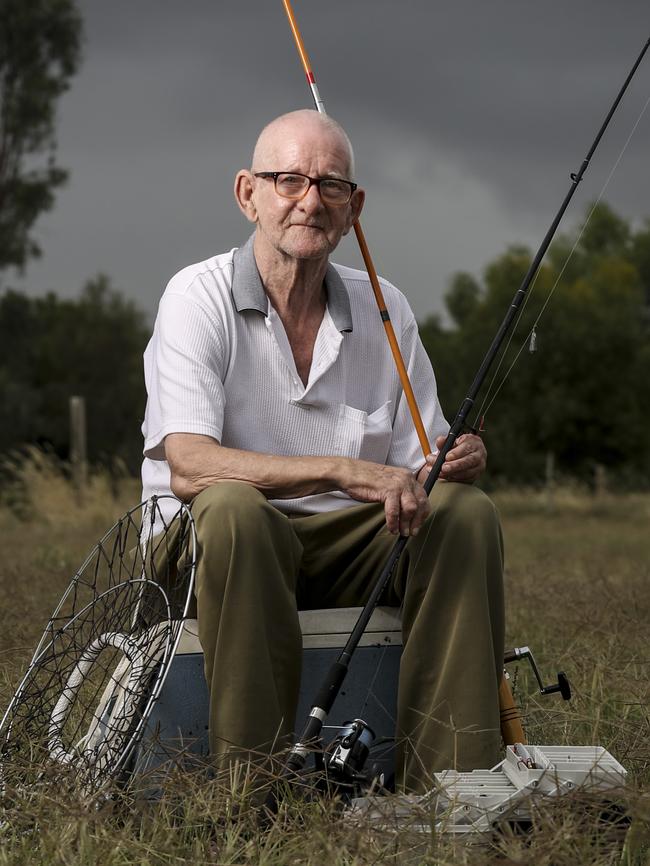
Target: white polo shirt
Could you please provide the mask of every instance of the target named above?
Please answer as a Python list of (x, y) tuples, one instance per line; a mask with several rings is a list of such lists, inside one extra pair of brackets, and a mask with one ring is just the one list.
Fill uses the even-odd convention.
[[(173, 432), (209, 435), (225, 446), (283, 456), (336, 455), (417, 469), (423, 464), (422, 453), (366, 273), (330, 263), (325, 278), (327, 305), (314, 347), (312, 365), (306, 387), (298, 375), (284, 326), (265, 292), (255, 263), (252, 236), (245, 246), (183, 269), (171, 279), (162, 297), (154, 330), (144, 356), (147, 401), (144, 424), (143, 498), (170, 493), (170, 470), (165, 458), (164, 437)], [(386, 302), (430, 441), (449, 430), (438, 402), (434, 372), (418, 336), (415, 318), (403, 294), (389, 282), (381, 280)], [(284, 512), (312, 513), (358, 504), (347, 495), (335, 492), (272, 502)]]

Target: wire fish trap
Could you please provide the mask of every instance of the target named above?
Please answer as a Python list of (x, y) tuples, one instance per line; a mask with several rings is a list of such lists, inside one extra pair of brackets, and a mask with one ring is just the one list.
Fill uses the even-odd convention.
[(0, 723), (0, 793), (6, 796), (39, 783), (68, 779), (86, 794), (96, 793), (108, 782), (128, 775), (129, 759), (143, 732), (150, 713), (160, 693), (182, 633), (192, 596), (196, 564), (196, 533), (189, 509), (173, 497), (154, 497), (136, 506), (119, 519), (96, 545), (70, 583), (46, 627), (28, 669)]

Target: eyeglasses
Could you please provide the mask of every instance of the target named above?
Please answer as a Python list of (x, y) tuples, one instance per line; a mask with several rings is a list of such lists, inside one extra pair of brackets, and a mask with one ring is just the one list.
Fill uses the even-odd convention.
[(356, 183), (342, 179), (325, 177), (321, 178), (313, 178), (299, 173), (289, 172), (272, 172), (265, 171), (253, 173), (256, 178), (273, 178), (276, 193), (282, 197), (293, 200), (299, 200), (305, 197), (312, 185), (316, 185), (323, 203), (336, 206), (341, 206), (348, 203), (357, 187)]

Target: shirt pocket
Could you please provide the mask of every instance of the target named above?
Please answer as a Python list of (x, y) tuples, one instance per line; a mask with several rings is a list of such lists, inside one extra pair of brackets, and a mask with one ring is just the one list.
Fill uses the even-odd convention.
[(337, 431), (337, 454), (356, 459), (361, 459), (384, 464), (390, 448), (392, 436), (391, 407), (390, 400), (370, 414), (366, 412), (344, 404), (340, 404)]

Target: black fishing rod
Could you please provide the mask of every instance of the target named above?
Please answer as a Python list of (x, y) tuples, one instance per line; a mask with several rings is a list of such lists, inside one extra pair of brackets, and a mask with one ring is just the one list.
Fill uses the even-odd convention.
[[(497, 332), (451, 425), (449, 432), (424, 484), (424, 488), (428, 495), (438, 479), (447, 454), (453, 447), (459, 435), (466, 430), (475, 431), (467, 425), (467, 419), (492, 364), (497, 356), (505, 338), (513, 323), (563, 216), (620, 102), (650, 45), (648, 38), (612, 105), (578, 171), (570, 173), (571, 185), (536, 254)], [(315, 698), (305, 726), (298, 740), (292, 748), (284, 764), (284, 775), (289, 777), (303, 769), (309, 755), (318, 744), (324, 723), (343, 684), (352, 656), (390, 579), (409, 538), (401, 535), (395, 543), (350, 636), (336, 661), (331, 667)], [(349, 743), (362, 732), (356, 729), (349, 737)], [(274, 808), (275, 802), (272, 796), (266, 805)]]

